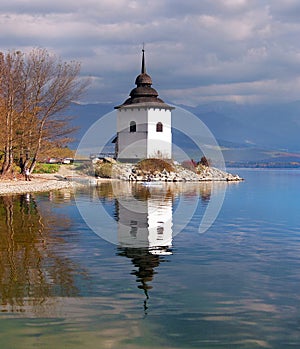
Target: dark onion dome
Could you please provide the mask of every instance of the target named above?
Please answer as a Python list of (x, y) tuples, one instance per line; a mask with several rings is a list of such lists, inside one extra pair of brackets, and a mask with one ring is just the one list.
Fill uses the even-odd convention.
[(138, 85), (152, 85), (152, 81), (151, 77), (148, 74), (144, 73), (140, 73), (142, 74), (138, 75), (135, 81), (135, 84)]
[(142, 63), (141, 74), (138, 75), (135, 81), (137, 87), (133, 89), (130, 93), (130, 97), (121, 105), (115, 107), (115, 109), (119, 109), (129, 107), (158, 107), (170, 109), (174, 108), (165, 103), (162, 99), (158, 98), (158, 93), (152, 86), (152, 80), (150, 76), (146, 72), (145, 61), (144, 48), (142, 51)]

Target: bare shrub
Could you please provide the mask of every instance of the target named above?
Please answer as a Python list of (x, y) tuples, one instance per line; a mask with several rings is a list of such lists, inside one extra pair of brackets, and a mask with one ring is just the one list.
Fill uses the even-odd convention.
[(194, 172), (196, 172), (196, 162), (195, 164), (194, 160), (186, 160), (181, 163), (182, 167), (184, 167), (184, 168)]
[(211, 163), (211, 161), (204, 156), (202, 156), (200, 160), (199, 164), (206, 167), (210, 167)]
[(95, 175), (96, 177), (105, 178), (111, 178), (112, 176), (112, 169), (113, 165), (110, 163), (100, 163), (98, 162), (95, 167)]
[(170, 172), (174, 171), (174, 169), (173, 165), (169, 162), (165, 160), (157, 158), (148, 158), (150, 159), (145, 159), (140, 161), (136, 166), (136, 169), (143, 171), (152, 173), (157, 172), (155, 171), (161, 172), (164, 170), (168, 171), (166, 172)]

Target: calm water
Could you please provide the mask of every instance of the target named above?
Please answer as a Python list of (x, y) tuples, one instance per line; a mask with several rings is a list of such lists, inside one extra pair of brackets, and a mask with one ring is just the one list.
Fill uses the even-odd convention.
[[(0, 294), (1, 302), (0, 325), (0, 348), (114, 348), (300, 348), (300, 342), (300, 170), (237, 170), (247, 180), (241, 183), (151, 187), (122, 185), (113, 187), (107, 184), (74, 193), (68, 190), (58, 192), (10, 197), (0, 197)], [(199, 234), (199, 225), (204, 213), (217, 197), (222, 197), (225, 190), (226, 194), (220, 213), (211, 227), (203, 234)]]

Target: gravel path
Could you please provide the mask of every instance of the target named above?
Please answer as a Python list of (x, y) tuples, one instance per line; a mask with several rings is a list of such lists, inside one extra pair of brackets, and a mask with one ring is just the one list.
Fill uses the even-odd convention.
[(19, 194), (31, 192), (43, 192), (47, 191), (72, 187), (72, 183), (68, 181), (56, 179), (52, 176), (48, 178), (46, 177), (34, 176), (31, 181), (19, 180), (0, 180), (0, 195), (11, 194)]
[(61, 166), (59, 172), (56, 174), (35, 174), (31, 176), (31, 181), (19, 180), (0, 180), (0, 195), (11, 194), (21, 194), (31, 192), (44, 192), (52, 190), (56, 190), (71, 187), (77, 184), (70, 181), (66, 178), (72, 178), (73, 173), (71, 167)]

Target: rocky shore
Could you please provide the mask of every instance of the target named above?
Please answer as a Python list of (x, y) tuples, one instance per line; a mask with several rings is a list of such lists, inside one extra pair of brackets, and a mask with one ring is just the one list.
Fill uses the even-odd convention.
[[(239, 181), (244, 180), (237, 175), (231, 174), (212, 167), (203, 167), (198, 174), (179, 165), (175, 166), (174, 171), (145, 171), (136, 169), (136, 166), (132, 164), (114, 163), (112, 171), (112, 179), (127, 181), (144, 181), (163, 182), (192, 182), (227, 181)], [(105, 179), (96, 178), (82, 174), (62, 166), (58, 174), (36, 174), (31, 177), (31, 181), (19, 180), (0, 180), (0, 195), (21, 194), (31, 192), (45, 192), (53, 190), (57, 190), (76, 186), (92, 184), (97, 186), (97, 182), (105, 180)]]
[(202, 167), (201, 170), (196, 173), (179, 165), (175, 166), (174, 171), (169, 172), (165, 170), (161, 171), (145, 171), (136, 169), (135, 165), (131, 164), (127, 164), (115, 163), (113, 166), (112, 176), (116, 179), (128, 181), (152, 181), (156, 182), (160, 181), (167, 182), (190, 182), (213, 181), (242, 181), (243, 179), (237, 175), (231, 174), (213, 167)]

